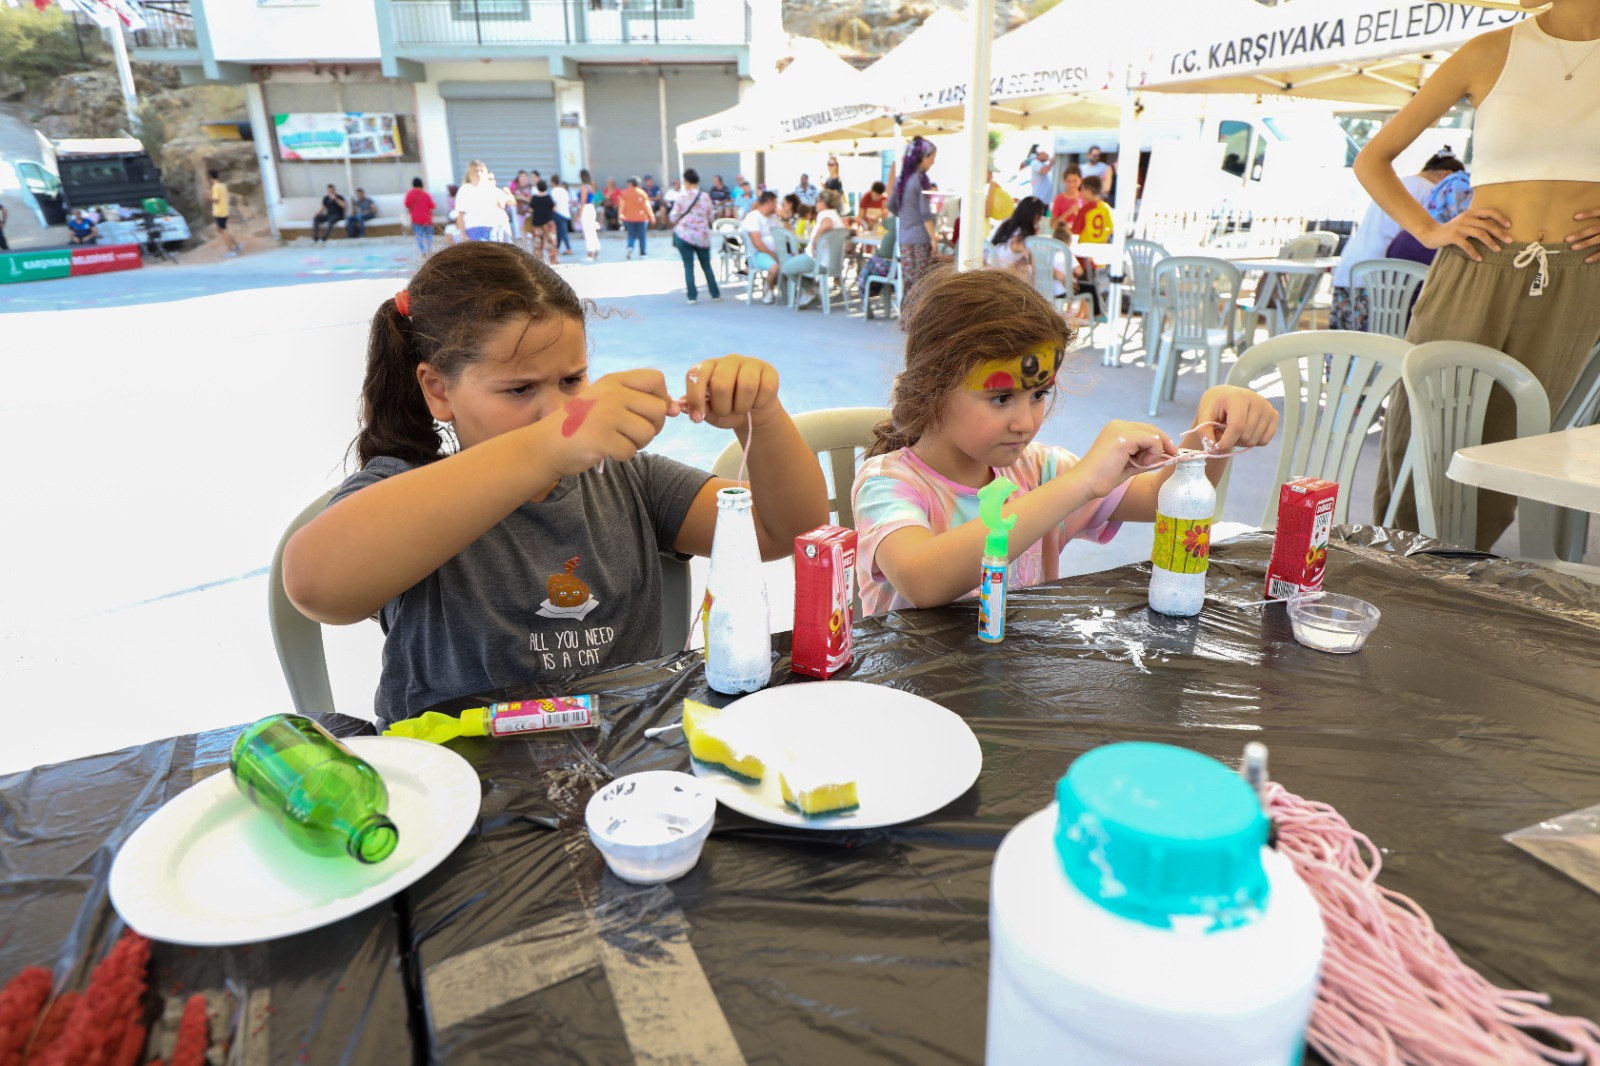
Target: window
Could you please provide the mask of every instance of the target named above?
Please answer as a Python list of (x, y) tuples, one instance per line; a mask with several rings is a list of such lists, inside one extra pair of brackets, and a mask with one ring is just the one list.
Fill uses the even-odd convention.
[(101, 159), (96, 160), (62, 161), (62, 176), (64, 183), (80, 187), (85, 186), (124, 184), (128, 180), (121, 159)]
[(1219, 124), (1219, 142), (1225, 146), (1221, 169), (1230, 175), (1240, 178), (1245, 176), (1252, 131), (1249, 123), (1240, 121), (1224, 121)]
[(1254, 160), (1250, 173), (1250, 180), (1260, 182), (1262, 178), (1267, 147), (1266, 138), (1258, 137), (1256, 141)]
[(458, 21), (491, 20), (527, 20), (530, 16), (528, 0), (454, 0), (452, 11), (453, 18)]

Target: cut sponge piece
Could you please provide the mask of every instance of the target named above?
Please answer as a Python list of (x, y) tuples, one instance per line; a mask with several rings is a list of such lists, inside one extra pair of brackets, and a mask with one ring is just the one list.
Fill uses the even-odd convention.
[(808, 818), (843, 814), (858, 808), (857, 784), (853, 781), (791, 781), (792, 770), (786, 770), (779, 773), (780, 788), (784, 802)]
[(765, 776), (766, 766), (758, 756), (741, 751), (739, 743), (728, 728), (720, 709), (685, 698), (683, 703), (682, 720), (683, 729), (693, 759), (701, 764), (718, 769), (742, 781), (752, 784), (759, 784)]

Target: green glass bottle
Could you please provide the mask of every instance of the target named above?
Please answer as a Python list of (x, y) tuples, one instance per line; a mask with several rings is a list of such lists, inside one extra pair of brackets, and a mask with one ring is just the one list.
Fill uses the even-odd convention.
[(246, 728), (234, 745), (229, 764), (237, 787), (253, 804), (271, 816), (297, 846), (310, 854), (326, 857), (347, 854), (364, 863), (377, 863), (392, 853), (398, 842), (398, 829), (387, 816), (388, 792), (380, 775), (313, 720), (298, 715), (278, 714), (263, 719)]

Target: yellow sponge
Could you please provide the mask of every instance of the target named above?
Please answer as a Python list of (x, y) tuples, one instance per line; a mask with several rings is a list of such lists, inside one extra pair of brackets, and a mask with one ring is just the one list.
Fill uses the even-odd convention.
[(683, 703), (682, 724), (692, 758), (702, 764), (721, 770), (738, 779), (753, 784), (760, 784), (765, 774), (765, 765), (759, 757), (740, 751), (737, 739), (730, 735), (722, 718), (721, 710), (686, 698)]
[(784, 802), (808, 818), (842, 814), (857, 809), (859, 805), (856, 781), (821, 778), (807, 780), (792, 767), (779, 773), (780, 788)]

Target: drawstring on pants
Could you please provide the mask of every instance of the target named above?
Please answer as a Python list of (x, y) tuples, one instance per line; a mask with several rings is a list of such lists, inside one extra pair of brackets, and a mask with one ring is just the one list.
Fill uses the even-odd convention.
[(1538, 265), (1528, 291), (1528, 295), (1535, 297), (1543, 295), (1545, 288), (1550, 284), (1548, 257), (1552, 254), (1557, 254), (1561, 249), (1546, 249), (1538, 240), (1530, 243), (1516, 255), (1512, 265), (1517, 269), (1523, 269), (1537, 261)]

